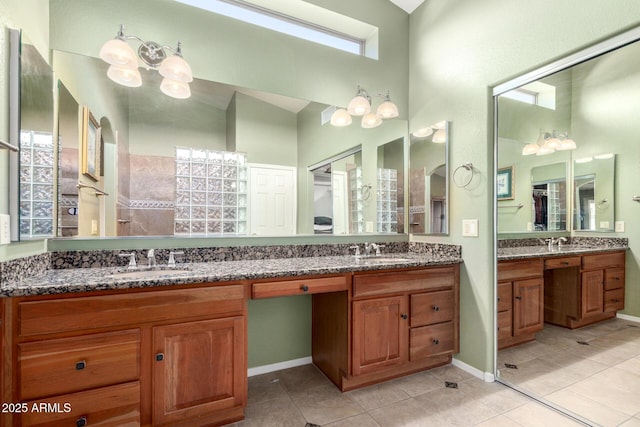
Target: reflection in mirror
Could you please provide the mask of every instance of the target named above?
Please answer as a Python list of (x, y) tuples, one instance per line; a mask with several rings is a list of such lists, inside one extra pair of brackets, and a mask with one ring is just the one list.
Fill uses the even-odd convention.
[(404, 137), (399, 139), (389, 142), (378, 147), (377, 188), (376, 196), (377, 204), (377, 233), (403, 233), (404, 231), (404, 165)]
[(58, 139), (60, 146), (60, 154), (58, 164), (58, 237), (69, 237), (78, 235), (78, 215), (79, 211), (78, 200), (78, 190), (77, 186), (79, 173), (79, 143), (80, 139), (79, 124), (79, 105), (64, 85), (59, 81), (58, 86)]
[(54, 193), (55, 161), (57, 157), (57, 145), (54, 140), (53, 126), (54, 122), (54, 100), (53, 96), (54, 86), (53, 71), (34, 46), (23, 42), (21, 54), (20, 127), (20, 217), (19, 226), (21, 239), (28, 239), (50, 237), (54, 235)]
[(314, 234), (351, 234), (364, 232), (364, 216), (363, 211), (364, 205), (371, 199), (371, 186), (362, 183), (362, 155), (360, 146), (310, 168), (314, 178)]
[(411, 133), (409, 156), (409, 198), (409, 232), (413, 234), (448, 234), (448, 226), (448, 122), (443, 121), (420, 129)]
[(567, 164), (563, 162), (531, 168), (532, 202), (533, 206), (532, 213), (533, 231), (563, 231), (567, 230), (567, 191), (566, 174)]
[(614, 198), (614, 184), (615, 154), (609, 153), (590, 157), (576, 159), (574, 163), (574, 193), (575, 207), (574, 230), (585, 231), (614, 231), (614, 206), (612, 202)]

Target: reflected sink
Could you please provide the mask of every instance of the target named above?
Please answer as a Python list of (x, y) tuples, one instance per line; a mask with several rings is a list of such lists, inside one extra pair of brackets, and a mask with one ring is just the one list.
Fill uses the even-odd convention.
[(130, 270), (112, 273), (112, 278), (127, 278), (131, 279), (144, 278), (152, 278), (177, 274), (188, 272), (191, 270), (185, 268), (177, 268), (173, 269), (165, 269), (143, 270)]

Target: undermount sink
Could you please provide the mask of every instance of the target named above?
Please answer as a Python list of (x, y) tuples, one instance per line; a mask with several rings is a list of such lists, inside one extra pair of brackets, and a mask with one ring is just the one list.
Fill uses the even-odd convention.
[(171, 268), (173, 269), (135, 270), (131, 270), (116, 272), (112, 273), (112, 277), (117, 278), (127, 278), (131, 279), (140, 278), (153, 278), (162, 276), (166, 276), (188, 272), (190, 270), (186, 268)]
[(378, 256), (372, 256), (374, 257), (359, 258), (359, 261), (360, 260), (367, 263), (391, 263), (395, 262), (399, 263), (412, 261), (413, 260), (407, 258)]

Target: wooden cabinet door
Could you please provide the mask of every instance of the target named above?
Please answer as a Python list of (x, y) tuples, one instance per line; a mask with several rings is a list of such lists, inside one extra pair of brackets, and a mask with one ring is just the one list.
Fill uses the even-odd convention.
[(544, 299), (544, 282), (540, 277), (535, 279), (521, 280), (513, 282), (513, 335), (516, 336), (521, 334), (530, 333), (542, 330), (544, 322)]
[(153, 363), (153, 425), (174, 425), (181, 421), (226, 410), (243, 405), (246, 400), (246, 357), (244, 316), (193, 322), (163, 326), (153, 328), (153, 346), (155, 352)]
[(586, 271), (582, 273), (581, 282), (581, 297), (582, 301), (581, 308), (581, 313), (583, 317), (591, 315), (595, 315), (603, 313), (604, 307), (604, 271), (602, 270)]
[(406, 296), (394, 296), (353, 302), (353, 348), (352, 367), (353, 375), (363, 374), (403, 363), (407, 360), (408, 344), (408, 327), (409, 327)]

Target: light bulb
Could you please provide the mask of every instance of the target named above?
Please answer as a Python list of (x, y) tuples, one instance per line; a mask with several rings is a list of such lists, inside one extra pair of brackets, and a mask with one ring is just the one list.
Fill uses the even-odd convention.
[(351, 124), (352, 120), (351, 115), (345, 109), (341, 108), (342, 109), (338, 109), (332, 114), (330, 123), (334, 126), (341, 127), (347, 126)]
[(350, 115), (361, 116), (371, 113), (371, 106), (369, 102), (365, 97), (361, 95), (357, 95), (348, 103), (347, 111)]
[(162, 63), (158, 71), (162, 76), (171, 80), (187, 83), (193, 81), (193, 76), (189, 65), (181, 56), (176, 54), (166, 58)]
[(113, 81), (124, 86), (131, 87), (138, 87), (142, 85), (141, 75), (137, 68), (136, 69), (126, 68), (120, 67), (115, 65), (111, 65), (108, 69), (107, 76)]
[(374, 128), (378, 126), (382, 123), (382, 121), (380, 117), (373, 113), (369, 113), (365, 115), (364, 115), (361, 122), (361, 126), (364, 128)]
[(383, 103), (378, 106), (377, 110), (377, 114), (384, 119), (395, 118), (393, 117), (398, 117), (399, 114), (397, 106), (394, 103), (387, 99)]
[(162, 92), (171, 97), (179, 99), (185, 99), (190, 97), (191, 95), (190, 89), (188, 83), (183, 82), (164, 78), (161, 83), (160, 88)]

